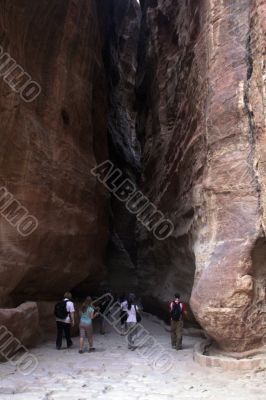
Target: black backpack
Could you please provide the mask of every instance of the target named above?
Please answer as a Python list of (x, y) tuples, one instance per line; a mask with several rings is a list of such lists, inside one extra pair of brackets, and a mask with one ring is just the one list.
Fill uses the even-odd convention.
[(180, 321), (182, 314), (182, 306), (180, 302), (178, 303), (174, 302), (173, 305), (171, 312), (171, 316), (172, 320), (176, 321)]
[(54, 312), (54, 316), (55, 314), (56, 318), (63, 319), (68, 318), (66, 317), (70, 314), (69, 313), (67, 310), (67, 301), (69, 300), (63, 300), (59, 302), (55, 305)]

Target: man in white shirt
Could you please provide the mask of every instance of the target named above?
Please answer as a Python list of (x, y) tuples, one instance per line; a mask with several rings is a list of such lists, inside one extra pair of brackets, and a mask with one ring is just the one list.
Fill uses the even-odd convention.
[(57, 304), (63, 307), (65, 302), (65, 307), (67, 315), (65, 318), (60, 318), (58, 315), (56, 318), (57, 332), (56, 347), (59, 351), (61, 349), (62, 343), (63, 333), (64, 333), (66, 340), (68, 349), (69, 348), (73, 345), (73, 343), (71, 339), (71, 326), (73, 327), (75, 323), (74, 316), (75, 310), (74, 305), (71, 299), (72, 299), (72, 295), (69, 291), (64, 294), (64, 300)]
[(128, 343), (128, 349), (133, 350), (137, 347), (135, 346), (134, 345), (134, 339), (137, 335), (137, 331), (136, 327), (137, 323), (137, 311), (139, 311), (138, 307), (135, 303), (135, 297), (134, 293), (129, 295), (129, 300), (127, 301), (127, 305), (126, 309), (127, 313), (127, 320), (126, 320), (128, 331), (127, 339)]

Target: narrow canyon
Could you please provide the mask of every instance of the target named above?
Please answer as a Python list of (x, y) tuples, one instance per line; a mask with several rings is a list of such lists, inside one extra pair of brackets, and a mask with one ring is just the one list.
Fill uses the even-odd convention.
[[(179, 291), (188, 308), (187, 325), (202, 328), (224, 352), (242, 352), (260, 348), (265, 344), (266, 328), (266, 68), (265, 52), (266, 0), (76, 0), (0, 0), (0, 115), (1, 153), (0, 242), (0, 325), (4, 325), (26, 346), (32, 346), (54, 326), (53, 307), (66, 290), (71, 290), (76, 299), (99, 294), (107, 287), (114, 293), (134, 292), (141, 298), (144, 310), (165, 320), (169, 317), (168, 306), (175, 292)], [(108, 160), (173, 224), (174, 229), (165, 240), (160, 240), (140, 220), (141, 211), (133, 213), (92, 174), (91, 170)], [(31, 102), (23, 101), (3, 78), (7, 64), (3, 62), (3, 52), (24, 69), (41, 88), (39, 96)], [(21, 236), (14, 225), (24, 208), (39, 221), (37, 229), (28, 236)], [(13, 203), (6, 203), (12, 194)]]

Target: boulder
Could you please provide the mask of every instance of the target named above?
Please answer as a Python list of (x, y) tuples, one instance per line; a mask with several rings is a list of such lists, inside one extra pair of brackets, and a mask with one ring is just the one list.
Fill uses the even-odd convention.
[(0, 360), (3, 361), (7, 360), (6, 356), (11, 357), (17, 347), (22, 345), (28, 348), (32, 347), (38, 343), (40, 339), (39, 320), (39, 316), (37, 306), (37, 304), (33, 302), (26, 302), (16, 308), (8, 309), (0, 309)]

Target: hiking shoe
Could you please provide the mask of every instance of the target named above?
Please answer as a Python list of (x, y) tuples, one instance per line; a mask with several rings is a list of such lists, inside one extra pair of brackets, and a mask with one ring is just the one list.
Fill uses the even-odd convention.
[(94, 349), (96, 348), (92, 347), (90, 348), (89, 348), (88, 352), (94, 352), (96, 350)]
[(79, 354), (83, 354), (85, 352), (83, 350), (79, 350)]

